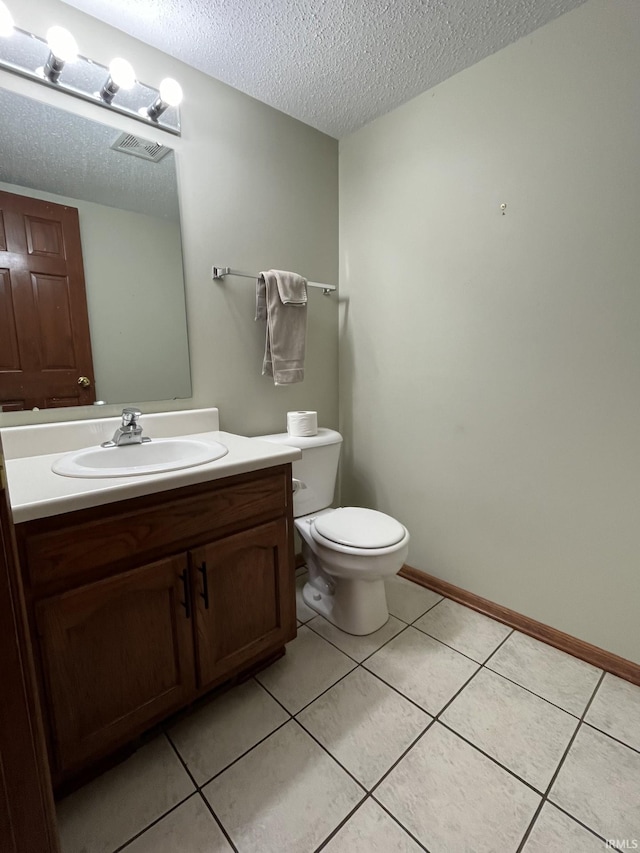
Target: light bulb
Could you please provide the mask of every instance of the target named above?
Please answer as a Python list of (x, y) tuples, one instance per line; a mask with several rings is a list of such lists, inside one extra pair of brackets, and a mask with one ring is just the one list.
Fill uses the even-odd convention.
[(5, 3), (0, 0), (0, 37), (10, 37), (14, 31), (14, 22), (11, 14)]
[(52, 26), (47, 33), (47, 42), (50, 49), (56, 58), (64, 62), (71, 62), (77, 57), (78, 51), (78, 47), (74, 38), (70, 32), (61, 26)]
[(112, 60), (109, 66), (109, 72), (111, 78), (118, 88), (127, 90), (132, 88), (135, 82), (135, 73), (133, 67), (127, 60), (118, 57)]
[(181, 103), (183, 96), (182, 88), (178, 82), (171, 78), (165, 78), (161, 83), (159, 88), (161, 100), (171, 107), (176, 107)]

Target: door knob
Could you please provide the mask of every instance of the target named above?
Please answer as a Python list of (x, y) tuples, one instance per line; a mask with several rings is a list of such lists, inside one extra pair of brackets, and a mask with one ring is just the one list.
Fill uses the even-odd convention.
[(91, 382), (89, 378), (85, 376), (80, 376), (77, 381), (77, 384), (85, 388), (89, 387), (91, 384)]

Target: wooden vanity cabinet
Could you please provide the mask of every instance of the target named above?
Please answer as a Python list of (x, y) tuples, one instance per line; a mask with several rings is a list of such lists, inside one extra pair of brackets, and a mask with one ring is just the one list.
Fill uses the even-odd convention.
[(285, 611), (290, 607), (290, 600), (281, 598), (280, 590), (287, 588), (292, 569), (287, 559), (288, 542), (286, 521), (281, 519), (227, 537), (190, 552), (197, 593), (195, 599), (196, 669), (199, 688), (206, 688), (219, 682), (228, 671), (236, 670), (255, 657), (283, 645), (289, 638), (286, 627), (290, 618)]
[(212, 688), (276, 655), (296, 633), (290, 464), (222, 480), (17, 525), (16, 529), (47, 722), (54, 783), (66, 781)]
[(81, 764), (102, 751), (109, 744), (116, 746), (126, 741), (131, 732), (189, 702), (194, 693), (195, 681), (192, 633), (181, 598), (187, 561), (185, 555), (170, 558), (95, 582), (37, 602), (35, 612), (45, 672), (50, 711), (58, 761), (63, 768)]

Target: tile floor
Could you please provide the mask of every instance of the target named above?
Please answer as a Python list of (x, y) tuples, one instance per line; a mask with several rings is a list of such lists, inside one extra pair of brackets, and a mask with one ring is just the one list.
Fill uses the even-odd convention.
[(389, 622), (377, 633), (360, 639), (338, 631), (298, 600), (299, 635), (279, 662), (180, 721), (123, 763), (58, 804), (63, 853), (311, 853), (521, 853), (597, 852), (607, 850), (607, 838), (640, 849), (640, 689), (403, 579), (394, 577), (388, 584)]

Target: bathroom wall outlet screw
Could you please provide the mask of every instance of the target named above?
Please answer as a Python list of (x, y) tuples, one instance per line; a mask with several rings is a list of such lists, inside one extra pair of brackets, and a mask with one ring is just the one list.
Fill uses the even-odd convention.
[(500, 206), (501, 211), (503, 216), (505, 215), (506, 207), (507, 209), (507, 205), (506, 203), (502, 203)]

